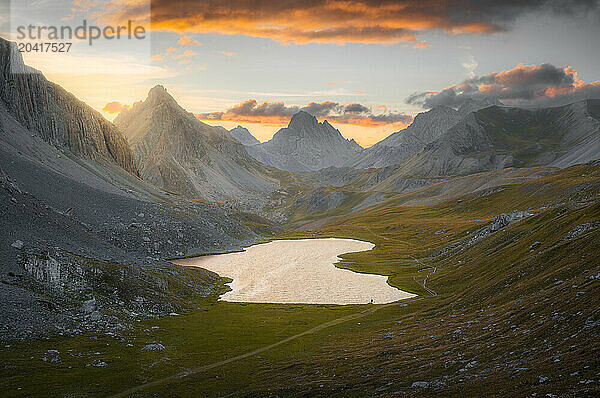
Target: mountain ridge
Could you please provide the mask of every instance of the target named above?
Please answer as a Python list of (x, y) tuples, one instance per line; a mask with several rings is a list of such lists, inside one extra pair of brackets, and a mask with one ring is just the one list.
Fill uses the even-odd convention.
[(527, 167), (544, 166), (564, 168), (575, 164), (588, 162), (600, 158), (600, 99), (589, 99), (562, 106), (536, 109), (527, 109), (494, 105), (471, 113), (418, 153), (397, 166), (397, 173), (391, 178), (448, 178), (509, 167)]
[(253, 136), (248, 129), (240, 125), (239, 125), (229, 131), (230, 135), (237, 141), (243, 145), (250, 146), (260, 144), (260, 141)]

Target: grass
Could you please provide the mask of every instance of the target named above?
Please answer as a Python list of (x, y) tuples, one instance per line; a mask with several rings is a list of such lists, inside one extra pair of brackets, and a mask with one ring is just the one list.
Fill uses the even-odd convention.
[[(518, 396), (555, 394), (563, 396), (591, 396), (599, 393), (600, 351), (599, 339), (600, 291), (596, 277), (600, 272), (597, 244), (600, 238), (598, 228), (565, 241), (566, 234), (580, 224), (600, 220), (599, 170), (597, 166), (578, 166), (485, 196), (471, 195), (425, 207), (394, 206), (394, 200), (345, 216), (315, 232), (310, 237), (344, 237), (371, 241), (377, 245), (372, 251), (344, 255), (340, 266), (360, 272), (390, 275), (390, 284), (420, 295), (376, 312), (312, 333), (251, 357), (143, 390), (140, 395), (177, 396), (276, 396), (379, 396), (406, 395), (481, 396), (485, 395)], [(2, 350), (1, 395), (106, 395), (250, 351), (304, 331), (322, 323), (352, 314), (374, 306), (334, 306), (246, 304), (218, 302), (214, 297), (197, 302), (196, 308), (183, 315), (143, 321), (136, 328), (118, 336), (84, 336), (18, 343)], [(535, 211), (534, 215), (467, 246), (461, 245), (440, 256), (432, 256), (433, 251), (462, 240), (497, 215), (514, 209)], [(41, 360), (48, 349), (60, 349), (63, 364), (50, 364)], [(144, 352), (142, 346), (157, 341), (168, 347), (164, 351)], [(84, 366), (97, 360), (105, 360), (109, 365), (101, 368)], [(303, 238), (307, 234), (289, 233), (280, 238)], [(428, 388), (412, 388), (415, 381), (428, 382)], [(422, 286), (426, 279), (426, 286), (437, 294), (433, 295)]]
[[(87, 334), (70, 338), (56, 337), (42, 341), (14, 343), (2, 349), (2, 379), (0, 386), (3, 396), (23, 395), (31, 396), (90, 395), (106, 396), (152, 380), (163, 378), (187, 369), (226, 359), (275, 342), (320, 324), (358, 311), (359, 306), (328, 306), (244, 304), (220, 302), (212, 298), (197, 302), (196, 308), (188, 313), (140, 322), (135, 329), (112, 336), (106, 335)], [(216, 391), (224, 391), (242, 387), (253, 369), (249, 368), (246, 373), (237, 372), (225, 380), (214, 377), (200, 387), (195, 385), (194, 391), (201, 395)], [(308, 337), (285, 347), (285, 358), (300, 358), (310, 351), (307, 347), (315, 345), (314, 337)], [(164, 351), (147, 352), (142, 350), (145, 345), (157, 342), (167, 347)], [(59, 350), (62, 363), (52, 364), (41, 359), (45, 357), (49, 360), (55, 355), (47, 354), (47, 350)], [(275, 362), (281, 358), (281, 352), (274, 350), (263, 357)], [(105, 367), (89, 366), (101, 361), (108, 363)], [(214, 373), (217, 377), (223, 371), (217, 368)]]

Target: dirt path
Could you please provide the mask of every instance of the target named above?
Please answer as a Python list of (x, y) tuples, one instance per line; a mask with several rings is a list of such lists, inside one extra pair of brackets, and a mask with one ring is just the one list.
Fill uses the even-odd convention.
[(245, 359), (256, 355), (301, 337), (317, 332), (330, 327), (350, 321), (362, 318), (374, 313), (379, 310), (388, 307), (401, 304), (404, 304), (400, 301), (383, 305), (379, 305), (373, 306), (365, 310), (329, 321), (295, 335), (286, 338), (277, 342), (240, 355), (210, 364), (190, 369), (175, 375), (137, 386), (119, 393), (112, 396), (114, 398), (121, 397), (125, 397), (143, 390), (160, 385), (167, 382), (177, 380), (225, 365)]
[[(437, 296), (437, 292), (427, 287), (426, 284), (429, 276), (437, 271), (437, 267), (429, 267), (421, 261), (414, 256), (410, 255), (410, 257), (420, 264), (424, 266), (424, 267), (433, 268), (433, 272), (425, 277), (422, 284), (423, 288), (432, 296)], [(369, 232), (373, 235), (381, 239), (386, 240), (390, 240), (390, 239), (377, 234), (368, 227), (360, 224), (355, 224), (355, 226), (361, 227)], [(405, 241), (396, 239), (391, 239), (393, 240), (409, 246), (412, 246), (410, 242)], [(417, 278), (413, 276), (413, 280), (419, 285)]]

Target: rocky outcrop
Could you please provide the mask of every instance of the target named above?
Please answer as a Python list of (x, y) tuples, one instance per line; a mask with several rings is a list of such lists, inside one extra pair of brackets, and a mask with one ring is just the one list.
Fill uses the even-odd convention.
[(10, 115), (32, 134), (37, 134), (50, 144), (66, 148), (75, 155), (98, 160), (107, 160), (134, 174), (137, 172), (132, 153), (125, 139), (117, 128), (90, 107), (57, 85), (48, 81), (40, 72), (24, 65), (21, 54), (12, 43), (0, 38), (0, 100)]
[(499, 215), (487, 225), (473, 232), (471, 235), (466, 238), (435, 251), (430, 255), (433, 257), (444, 254), (455, 249), (460, 248), (460, 250), (464, 250), (468, 246), (508, 226), (525, 218), (532, 216), (529, 212), (516, 210), (509, 213), (503, 213)]
[(260, 162), (271, 165), (282, 170), (295, 171), (314, 171), (333, 166), (340, 167), (356, 154), (364, 150), (353, 140), (345, 139), (339, 131), (326, 121), (319, 123), (315, 117), (304, 111), (300, 111), (293, 116), (287, 128), (280, 129), (269, 142), (247, 147), (248, 152)]

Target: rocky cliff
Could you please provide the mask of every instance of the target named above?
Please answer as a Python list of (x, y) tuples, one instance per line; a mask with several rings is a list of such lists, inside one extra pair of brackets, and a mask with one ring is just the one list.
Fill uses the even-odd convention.
[(125, 139), (117, 128), (90, 107), (57, 85), (48, 81), (41, 73), (23, 64), (22, 56), (13, 44), (0, 37), (0, 98), (5, 108), (21, 125), (34, 134), (38, 134), (47, 142), (53, 145), (66, 148), (75, 155), (98, 160), (105, 159), (134, 174), (138, 173), (132, 153)]

